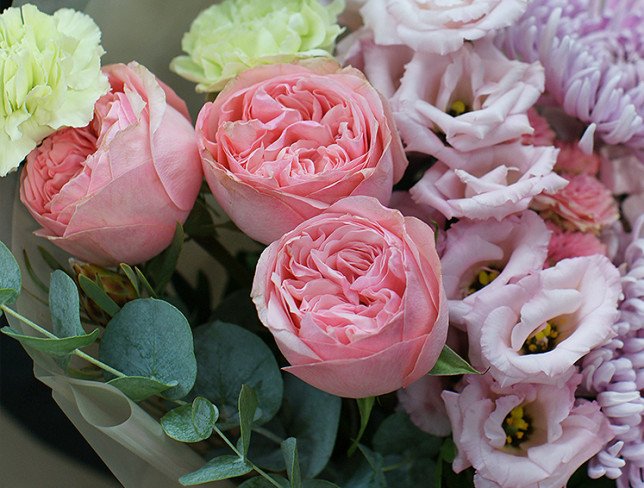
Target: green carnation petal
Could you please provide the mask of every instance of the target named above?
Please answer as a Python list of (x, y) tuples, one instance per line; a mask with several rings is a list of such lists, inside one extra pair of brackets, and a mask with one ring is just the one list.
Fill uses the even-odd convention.
[(4, 148), (0, 155), (0, 177), (16, 169), (28, 153), (48, 135), (65, 126), (79, 127), (87, 125), (92, 118), (94, 103), (109, 90), (109, 83), (100, 70), (100, 58), (104, 52), (100, 44), (101, 33), (92, 19), (85, 14), (69, 9), (62, 9), (51, 15), (40, 12), (35, 6), (28, 4), (20, 8), (8, 8), (0, 16), (0, 147)]
[(330, 55), (334, 48), (336, 38), (343, 30), (337, 23), (337, 16), (344, 8), (344, 0), (335, 0), (329, 5), (323, 5), (317, 0), (225, 0), (221, 3), (213, 5), (199, 14), (182, 40), (182, 49), (188, 56), (178, 56), (171, 61), (170, 69), (183, 77), (197, 83), (196, 90), (200, 92), (219, 92), (228, 81), (246, 69), (259, 65), (272, 63), (276, 60), (287, 62), (302, 58)]

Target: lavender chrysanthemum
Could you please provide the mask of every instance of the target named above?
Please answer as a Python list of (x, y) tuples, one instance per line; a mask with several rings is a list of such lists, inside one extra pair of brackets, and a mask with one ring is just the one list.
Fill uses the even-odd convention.
[(644, 215), (638, 219), (634, 228), (632, 241), (625, 251), (625, 262), (621, 265), (623, 298), (620, 304), (620, 318), (613, 326), (617, 335), (607, 344), (592, 351), (584, 359), (582, 364), (583, 384), (587, 391), (595, 394), (604, 414), (608, 417), (617, 437), (592, 459), (589, 465), (589, 475), (593, 478), (604, 476), (617, 480), (617, 487), (644, 486), (644, 400), (640, 392), (644, 389)]
[(547, 92), (571, 115), (589, 124), (596, 123), (596, 133), (608, 144), (627, 144), (644, 156), (644, 0), (533, 0), (524, 15), (517, 23), (499, 34), (498, 43), (510, 57), (526, 62), (540, 61), (545, 67)]

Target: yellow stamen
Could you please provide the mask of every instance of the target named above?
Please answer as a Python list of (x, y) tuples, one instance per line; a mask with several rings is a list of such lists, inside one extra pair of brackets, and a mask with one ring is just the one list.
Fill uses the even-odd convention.
[(469, 111), (467, 105), (461, 100), (456, 100), (450, 105), (448, 113), (454, 117), (459, 116)]
[(524, 354), (541, 353), (547, 352), (553, 350), (556, 346), (556, 340), (559, 336), (559, 332), (556, 325), (547, 321), (545, 327), (528, 338), (523, 345), (522, 350)]
[(505, 418), (503, 424), (503, 428), (506, 434), (506, 446), (517, 447), (523, 442), (528, 439), (532, 431), (531, 419), (524, 411), (523, 406), (518, 406), (511, 410), (509, 414)]

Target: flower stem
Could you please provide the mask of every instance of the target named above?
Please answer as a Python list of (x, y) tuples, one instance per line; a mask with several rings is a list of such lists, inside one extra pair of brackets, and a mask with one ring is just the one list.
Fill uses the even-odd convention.
[(261, 427), (256, 426), (251, 429), (255, 432), (276, 443), (276, 444), (281, 445), (281, 444), (284, 440), (275, 434), (266, 429), (262, 427)]

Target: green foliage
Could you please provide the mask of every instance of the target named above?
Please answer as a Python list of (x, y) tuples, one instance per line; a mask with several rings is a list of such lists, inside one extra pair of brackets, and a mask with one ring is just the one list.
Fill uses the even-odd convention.
[(96, 283), (84, 275), (79, 275), (78, 278), (80, 287), (87, 296), (98, 305), (98, 307), (111, 317), (113, 317), (119, 312), (120, 308), (118, 304)]
[(258, 405), (258, 400), (254, 390), (245, 384), (243, 384), (238, 399), (238, 406), (240, 429), (240, 443), (242, 456), (246, 459), (250, 443), (251, 429), (252, 425)]
[(150, 378), (138, 376), (127, 376), (125, 377), (117, 377), (107, 382), (122, 391), (127, 396), (134, 401), (141, 401), (155, 395), (158, 395), (173, 387), (177, 386), (177, 380), (166, 384)]
[(147, 262), (145, 269), (146, 273), (151, 279), (154, 284), (154, 291), (159, 295), (170, 281), (175, 270), (179, 256), (181, 252), (185, 237), (183, 228), (180, 223), (177, 223), (171, 244), (160, 254)]
[(471, 366), (468, 362), (446, 345), (445, 345), (442, 350), (437, 362), (429, 373), (429, 375), (442, 376), (469, 374), (481, 374), (476, 369)]
[(413, 488), (426, 485), (428, 481), (435, 478), (435, 460), (441, 448), (442, 439), (425, 433), (412, 424), (408, 416), (402, 412), (397, 412), (385, 419), (380, 425), (373, 438), (373, 447), (375, 451), (382, 455), (387, 466), (395, 466), (395, 469), (388, 469), (385, 474), (389, 486), (395, 486), (401, 488)]
[(21, 289), (21, 273), (17, 262), (11, 252), (4, 243), (0, 240), (0, 306), (13, 302), (19, 296)]
[(60, 270), (65, 271), (65, 267), (48, 251), (42, 246), (38, 246), (37, 249), (39, 253), (42, 258), (52, 271), (56, 270)]
[(138, 279), (136, 273), (132, 268), (132, 267), (125, 263), (121, 263), (119, 267), (128, 279), (134, 288), (136, 292), (137, 296), (140, 296), (140, 292), (141, 292)]
[[(344, 488), (387, 488), (387, 482), (383, 472), (384, 464), (384, 460), (382, 455), (369, 449), (361, 443), (358, 447), (364, 458), (363, 462), (359, 464), (357, 469), (352, 469), (352, 475), (347, 479), (339, 484)], [(349, 467), (354, 468), (356, 464), (353, 464)]]
[(211, 402), (202, 397), (196, 397), (192, 404), (184, 405), (174, 409), (161, 418), (161, 425), (165, 433), (170, 437), (178, 441), (187, 443), (198, 442), (207, 439), (211, 436), (214, 427), (218, 418), (218, 410)]
[(16, 330), (11, 327), (3, 327), (0, 331), (5, 334), (17, 340), (23, 345), (54, 356), (65, 356), (71, 353), (76, 349), (85, 347), (95, 342), (98, 337), (99, 332), (96, 328), (92, 333), (62, 338), (36, 337), (25, 335)]
[(80, 301), (77, 287), (73, 280), (64, 272), (60, 270), (56, 270), (51, 275), (49, 293), (49, 304), (52, 321), (53, 333), (59, 337), (69, 337), (86, 335), (80, 321)]
[(99, 353), (100, 360), (128, 376), (136, 376), (148, 378), (164, 384), (172, 384), (175, 380), (178, 384), (162, 393), (166, 398), (175, 399), (184, 397), (194, 385), (197, 367), (191, 330), (186, 319), (175, 307), (164, 301), (146, 297), (129, 302), (112, 318), (107, 327), (100, 346)]
[(284, 459), (286, 465), (286, 469), (290, 483), (290, 488), (302, 488), (302, 483), (297, 448), (297, 442), (295, 438), (290, 437), (281, 443), (281, 448)]
[(368, 397), (366, 398), (356, 399), (360, 415), (360, 425), (359, 430), (356, 437), (353, 442), (348, 451), (348, 455), (352, 456), (355, 451), (356, 450), (368, 424), (372, 409), (375, 401), (375, 397)]
[(192, 486), (237, 477), (247, 474), (253, 470), (252, 466), (245, 460), (235, 455), (222, 455), (211, 460), (202, 467), (195, 471), (179, 477), (179, 482), (184, 486)]
[[(265, 427), (281, 438), (296, 437), (302, 476), (306, 478), (313, 478), (321, 472), (329, 461), (335, 444), (341, 412), (341, 399), (310, 386), (292, 375), (286, 375), (284, 382), (284, 400), (278, 415)], [(257, 437), (252, 444), (250, 457), (258, 464), (274, 471), (284, 470), (285, 466), (281, 453), (275, 443), (262, 437)]]
[(198, 367), (197, 377), (192, 394), (206, 397), (220, 409), (220, 427), (226, 429), (239, 425), (238, 406), (238, 397), (244, 383), (256, 392), (258, 403), (258, 412), (255, 416), (254, 422), (259, 425), (268, 421), (276, 414), (282, 401), (283, 383), (277, 363), (271, 351), (258, 337), (238, 326), (218, 321), (195, 328), (195, 351)]
[[(249, 479), (237, 487), (240, 488), (275, 488), (275, 485), (270, 482), (266, 479), (260, 476)], [(288, 480), (280, 476), (274, 475), (270, 475), (271, 478), (283, 488), (289, 488), (290, 485)]]

